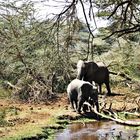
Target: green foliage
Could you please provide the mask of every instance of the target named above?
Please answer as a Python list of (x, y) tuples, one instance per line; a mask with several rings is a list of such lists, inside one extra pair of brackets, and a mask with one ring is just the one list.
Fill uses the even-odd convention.
[[(5, 89), (1, 86), (0, 87), (0, 99), (5, 98), (10, 98), (11, 97), (11, 93), (10, 90), (7, 90)], [(1, 85), (2, 85), (4, 86), (2, 82)]]
[(6, 116), (5, 111), (6, 110), (0, 110), (0, 126), (4, 126), (8, 123), (4, 120), (5, 118), (5, 114)]
[[(122, 72), (131, 77), (139, 79), (140, 74), (139, 65), (139, 52), (138, 50), (140, 49), (139, 45), (134, 43), (135, 42), (128, 41), (130, 40), (126, 41), (125, 39), (121, 38), (117, 40), (119, 41), (114, 41), (114, 42), (110, 48), (111, 48), (110, 51), (107, 52), (102, 54), (100, 57), (100, 61), (102, 60), (106, 65), (109, 65), (109, 69), (112, 71), (118, 72)], [(99, 61), (99, 58), (97, 57), (96, 56), (96, 60)]]
[[(1, 52), (0, 59), (0, 75), (1, 85), (7, 81), (16, 87), (12, 87), (14, 94), (18, 95), (20, 99), (25, 100), (32, 98), (38, 93), (44, 97), (44, 95), (52, 90), (52, 92), (62, 92), (66, 91), (66, 87), (70, 80), (76, 78), (76, 64), (79, 59), (83, 59), (88, 58), (88, 60), (93, 60), (93, 58), (96, 60), (105, 60), (105, 64), (110, 64), (114, 60), (117, 66), (111, 67), (116, 71), (122, 71), (129, 75), (135, 75), (137, 78), (140, 74), (139, 69), (139, 60), (138, 47), (134, 47), (134, 43), (139, 43), (139, 36), (131, 36), (127, 37), (132, 41), (124, 45), (125, 39), (121, 42), (121, 46), (114, 47), (117, 43), (114, 38), (109, 38), (103, 42), (102, 37), (110, 32), (110, 31), (100, 27), (98, 36), (92, 40), (89, 34), (88, 29), (85, 24), (81, 22), (78, 18), (70, 19), (72, 18), (67, 18), (67, 20), (61, 24), (50, 19), (46, 19), (41, 21), (36, 19), (35, 15), (36, 11), (35, 11), (33, 2), (28, 1), (18, 6), (17, 7), (16, 1), (10, 2), (6, 1), (1, 3), (0, 8), (2, 8), (4, 12), (0, 16), (0, 38), (1, 42), (0, 51)], [(100, 16), (104, 16), (108, 15), (108, 11), (102, 11)], [(116, 24), (114, 23), (114, 28)], [(107, 5), (102, 6), (106, 7)]]
[(95, 15), (98, 17), (103, 17), (101, 18), (107, 17), (111, 14), (110, 13), (109, 11), (103, 11), (99, 12)]
[[(16, 85), (17, 89), (14, 93), (19, 95), (20, 99), (28, 100), (28, 97), (30, 97), (30, 91), (34, 92), (38, 89), (41, 94), (43, 89), (44, 93), (49, 90), (53, 87), (54, 92), (61, 92), (65, 90), (67, 84), (73, 75), (72, 74), (73, 68), (70, 55), (73, 55), (73, 52), (69, 54), (75, 43), (72, 39), (73, 33), (83, 28), (83, 24), (78, 21), (68, 22), (66, 27), (65, 25), (59, 27), (61, 31), (65, 36), (57, 34), (57, 26), (55, 26), (54, 22), (48, 19), (41, 21), (37, 20), (34, 15), (35, 11), (34, 6), (32, 2), (28, 2), (24, 3), (19, 6), (16, 5), (16, 1), (1, 3), (1, 6), (6, 13), (6, 14), (2, 13), (0, 17), (0, 28), (1, 40), (2, 40), (0, 48), (1, 53), (0, 60), (0, 68), (1, 66), (0, 74), (2, 75), (1, 80), (4, 81), (9, 81), (12, 85)], [(74, 30), (69, 31), (69, 26), (75, 26)], [(39, 87), (36, 90), (36, 84)], [(55, 77), (52, 76), (55, 75)], [(43, 84), (40, 83), (43, 82)]]

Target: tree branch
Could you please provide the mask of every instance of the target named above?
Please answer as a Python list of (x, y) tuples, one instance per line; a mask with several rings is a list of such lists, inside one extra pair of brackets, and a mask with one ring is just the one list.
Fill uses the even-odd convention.
[(93, 38), (94, 38), (94, 36), (92, 32), (89, 24), (87, 18), (85, 11), (84, 5), (82, 1), (83, 0), (80, 0), (81, 5), (83, 10), (85, 21), (86, 19), (86, 23), (89, 31)]
[(122, 2), (121, 3), (117, 5), (113, 12), (111, 14), (107, 19), (110, 19), (116, 12), (119, 7), (125, 4), (130, 2), (130, 0)]
[(130, 28), (126, 28), (121, 30), (116, 31), (112, 33), (108, 36), (102, 39), (104, 40), (114, 35), (115, 34), (119, 34), (118, 37), (120, 37), (124, 35), (125, 34), (133, 33), (136, 32), (140, 31), (140, 25), (139, 24), (135, 25), (135, 26)]

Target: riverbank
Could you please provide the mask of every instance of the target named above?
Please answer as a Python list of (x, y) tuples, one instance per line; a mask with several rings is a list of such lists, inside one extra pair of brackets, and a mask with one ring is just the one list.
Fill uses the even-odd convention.
[[(5, 124), (2, 124), (4, 125), (0, 127), (0, 139), (4, 140), (6, 139), (10, 140), (11, 139), (18, 139), (34, 137), (39, 136), (37, 135), (42, 136), (44, 135), (44, 131), (49, 130), (49, 132), (45, 133), (46, 137), (52, 137), (51, 135), (57, 131), (59, 129), (60, 129), (64, 128), (67, 123), (70, 123), (74, 121), (83, 121), (83, 122), (87, 120), (87, 116), (77, 114), (77, 113), (72, 111), (68, 102), (66, 93), (62, 93), (64, 94), (59, 94), (59, 96), (50, 102), (47, 103), (33, 104), (18, 102), (12, 101), (14, 100), (4, 99), (0, 99), (0, 109), (3, 114), (3, 119), (5, 120)], [(127, 112), (131, 112), (133, 113), (139, 109), (138, 107), (139, 99), (139, 94), (137, 93), (130, 93), (130, 90), (127, 88), (123, 88), (115, 89), (114, 87), (114, 96), (105, 97), (103, 93), (103, 95), (99, 95), (99, 100), (103, 107), (107, 108), (111, 107), (112, 111), (119, 112), (123, 111)], [(91, 117), (89, 119), (93, 121), (94, 117), (92, 120)]]

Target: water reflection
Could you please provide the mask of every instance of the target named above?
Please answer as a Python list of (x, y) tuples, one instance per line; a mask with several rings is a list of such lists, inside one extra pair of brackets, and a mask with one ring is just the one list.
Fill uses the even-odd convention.
[(108, 121), (110, 122), (99, 122), (81, 123), (74, 123), (76, 124), (69, 125), (67, 129), (63, 130), (63, 132), (58, 133), (55, 140), (139, 140), (140, 138), (140, 128), (134, 128), (117, 124), (114, 122)]

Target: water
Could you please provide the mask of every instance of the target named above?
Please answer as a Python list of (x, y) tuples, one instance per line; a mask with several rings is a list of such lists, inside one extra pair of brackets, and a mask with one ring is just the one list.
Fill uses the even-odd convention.
[(130, 127), (122, 125), (116, 124), (115, 122), (109, 121), (107, 122), (97, 122), (79, 123), (75, 123), (70, 125), (65, 129), (61, 132), (59, 132), (56, 136), (55, 140), (140, 140), (140, 127)]

